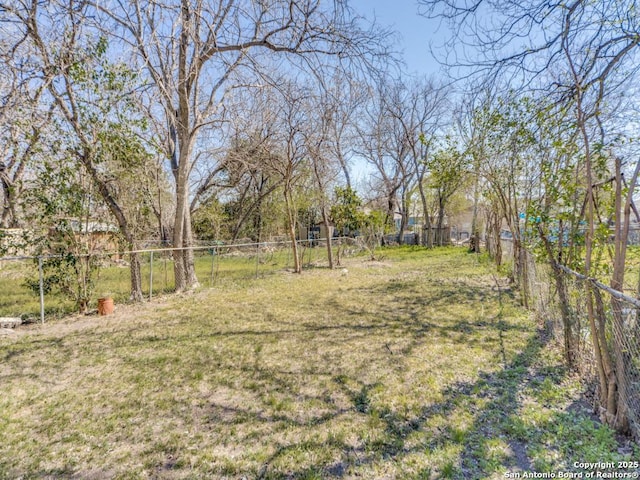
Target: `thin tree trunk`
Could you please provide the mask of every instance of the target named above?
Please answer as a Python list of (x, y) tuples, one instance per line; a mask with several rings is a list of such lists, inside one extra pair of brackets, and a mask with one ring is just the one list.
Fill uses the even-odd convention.
[(444, 217), (444, 203), (441, 201), (439, 201), (438, 212), (438, 218), (436, 232), (436, 246), (443, 246), (444, 242), (443, 239)]
[(174, 219), (173, 242), (173, 246), (176, 250), (173, 251), (174, 276), (175, 288), (176, 292), (181, 292), (185, 290), (187, 286), (186, 272), (183, 246), (184, 248), (184, 230), (186, 203), (185, 199), (184, 186), (183, 182), (177, 179), (176, 192), (176, 210)]
[(616, 413), (618, 409), (616, 393), (616, 375), (613, 362), (607, 345), (606, 330), (606, 314), (602, 297), (599, 290), (589, 282), (585, 282), (590, 286), (588, 288), (592, 295), (588, 299), (588, 308), (590, 307), (595, 320), (592, 328), (595, 328), (595, 337), (591, 338), (597, 353), (596, 359), (600, 362), (598, 369), (601, 376), (600, 380), (601, 388), (600, 402), (603, 421), (612, 426), (616, 424)]
[(385, 222), (385, 225), (392, 225), (395, 229), (395, 221), (394, 217), (395, 211), (395, 190), (389, 193), (387, 197), (387, 210)]
[(347, 188), (351, 189), (351, 182), (349, 170), (348, 165), (344, 157), (340, 151), (338, 147), (337, 157), (345, 177), (345, 180)]
[(486, 212), (487, 214), (487, 248), (497, 267), (500, 267), (502, 263), (502, 247), (500, 237), (501, 216), (491, 208)]
[[(587, 305), (587, 311), (591, 333), (593, 347), (596, 360), (600, 386), (600, 403), (604, 422), (610, 425), (615, 424), (615, 414), (617, 409), (615, 397), (616, 381), (608, 351), (606, 339), (604, 335), (604, 325), (606, 318), (599, 292), (589, 282), (585, 282), (585, 290)], [(585, 234), (585, 254), (584, 275), (589, 277), (591, 273), (591, 266), (593, 255), (593, 240), (595, 228), (594, 222), (595, 214), (594, 210), (593, 177), (588, 135), (582, 117), (580, 105), (578, 105), (578, 124), (585, 142), (586, 178), (587, 189), (586, 196), (587, 205), (586, 212), (587, 228)], [(599, 311), (598, 320), (599, 327), (596, 323), (596, 309), (594, 309), (594, 297)]]
[(513, 236), (513, 251), (514, 273), (514, 280), (520, 291), (522, 304), (526, 309), (530, 309), (530, 293), (528, 277), (528, 268), (526, 255), (526, 251), (523, 247), (519, 236), (519, 232), (515, 232)]
[[(623, 185), (621, 167), (621, 159), (616, 158), (616, 180), (615, 203), (615, 236), (614, 240), (615, 248), (614, 267), (611, 282), (611, 287), (619, 292), (623, 290), (627, 245), (631, 216), (631, 207), (633, 195), (640, 170), (640, 163), (637, 163), (631, 182), (628, 186), (628, 191), (623, 210), (622, 199)], [(613, 314), (613, 329), (614, 333), (612, 342), (615, 360), (615, 368), (617, 379), (617, 397), (616, 428), (621, 431), (629, 431), (627, 388), (626, 361), (625, 355), (623, 306), (621, 301), (612, 296), (611, 303)]]
[[(556, 288), (558, 293), (561, 316), (563, 324), (563, 338), (565, 358), (567, 365), (571, 368), (574, 364), (574, 359), (575, 355), (574, 348), (573, 320), (569, 304), (568, 294), (565, 280), (564, 273), (559, 267), (559, 264), (555, 256), (550, 242), (544, 233), (541, 225), (538, 225), (538, 229), (539, 235), (544, 245), (548, 260), (552, 268), (552, 274)], [(562, 235), (558, 240), (562, 242)]]
[(424, 222), (423, 227), (423, 234), (422, 245), (432, 249), (433, 244), (431, 241), (431, 222), (426, 195), (426, 193), (424, 190), (423, 180), (423, 176), (420, 176), (418, 183), (418, 188), (420, 196)]
[[(141, 287), (142, 283), (141, 266), (139, 253), (133, 251), (130, 255), (130, 284), (131, 288), (130, 297), (130, 301), (137, 302), (142, 302), (143, 300), (142, 288)], [(136, 247), (129, 247), (133, 249)]]
[(323, 205), (322, 210), (322, 216), (325, 227), (326, 239), (326, 243), (329, 266), (330, 269), (334, 269), (334, 263), (332, 241), (332, 235), (330, 230), (331, 228), (329, 225), (329, 216), (327, 210), (326, 205)]
[(295, 213), (293, 210), (293, 200), (291, 197), (291, 193), (289, 192), (287, 187), (285, 187), (285, 192), (284, 192), (286, 208), (287, 208), (287, 215), (290, 239), (292, 243), (292, 250), (294, 261), (294, 273), (302, 273), (302, 267), (299, 255), (298, 247), (296, 239), (296, 224)]
[(479, 186), (479, 175), (476, 168), (474, 183), (473, 202), (472, 224), (471, 226), (470, 251), (476, 253), (480, 253), (480, 235), (478, 217), (478, 211), (480, 191)]
[(193, 289), (198, 287), (199, 285), (195, 270), (194, 254), (193, 245), (194, 247), (193, 234), (191, 224), (191, 218), (189, 209), (187, 208), (185, 212), (184, 227), (184, 244), (185, 248), (183, 258), (186, 278), (187, 288)]
[(152, 208), (158, 222), (158, 230), (160, 237), (162, 247), (166, 246), (168, 242), (167, 234), (163, 218), (163, 202), (161, 197), (162, 191), (160, 187), (160, 178), (159, 169), (156, 169), (155, 176), (156, 183), (157, 189), (157, 207), (152, 203)]
[[(93, 182), (96, 186), (103, 200), (116, 220), (121, 233), (124, 237), (130, 250), (134, 250), (135, 243), (135, 239), (128, 221), (122, 209), (110, 191), (109, 187), (101, 177), (92, 161), (91, 155), (88, 147), (87, 150), (80, 158), (82, 162), (89, 174)], [(130, 287), (131, 285), (130, 298), (133, 301), (142, 301), (142, 290), (139, 260), (135, 262), (133, 255), (130, 264)]]

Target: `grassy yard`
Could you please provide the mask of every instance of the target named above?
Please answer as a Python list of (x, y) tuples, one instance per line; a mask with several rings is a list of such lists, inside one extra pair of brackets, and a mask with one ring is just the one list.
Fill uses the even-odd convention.
[[(294, 264), (289, 247), (274, 251), (263, 248), (257, 254), (249, 247), (242, 252), (231, 250), (225, 247), (218, 247), (215, 256), (211, 254), (213, 250), (199, 250), (195, 252), (195, 266), (198, 278), (204, 286), (210, 287), (223, 282), (233, 282), (269, 276)], [(25, 319), (35, 320), (40, 318), (40, 307), (38, 289), (38, 269), (36, 260), (6, 261), (0, 260), (0, 316), (21, 317)], [(98, 297), (111, 296), (119, 303), (126, 302), (130, 295), (130, 271), (127, 263), (115, 264), (105, 259), (104, 264), (95, 274), (91, 308), (96, 309)], [(148, 299), (150, 283), (153, 282), (152, 295), (174, 291), (174, 284), (172, 263), (169, 255), (156, 252), (152, 263), (148, 253), (141, 254), (142, 287), (144, 296)], [(63, 316), (77, 311), (75, 303), (53, 289), (45, 295), (45, 314), (46, 318)], [(326, 258), (326, 250), (322, 248), (307, 248), (301, 246), (302, 263), (314, 265)], [(28, 281), (36, 285), (36, 292), (28, 286)]]
[(639, 448), (619, 443), (612, 431), (594, 422), (581, 401), (581, 387), (562, 367), (560, 357), (537, 331), (537, 322), (517, 306), (505, 280), (493, 277), (490, 264), (456, 249), (429, 251), (407, 248), (387, 251), (379, 262), (348, 258), (347, 271), (313, 268), (298, 276), (284, 271), (261, 279), (219, 282), (198, 292), (159, 299), (141, 306), (122, 306), (110, 317), (68, 317), (45, 324), (25, 326), (15, 335), (0, 339), (0, 478), (316, 479), (329, 478), (397, 479), (458, 478), (504, 478), (506, 472), (543, 472), (578, 471), (573, 463), (640, 459)]

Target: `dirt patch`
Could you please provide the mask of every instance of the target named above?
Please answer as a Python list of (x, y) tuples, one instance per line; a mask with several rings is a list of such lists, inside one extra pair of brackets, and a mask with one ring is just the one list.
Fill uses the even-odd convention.
[(19, 338), (28, 335), (41, 335), (59, 337), (63, 337), (73, 333), (93, 330), (97, 331), (110, 330), (133, 320), (138, 323), (146, 318), (146, 314), (167, 304), (168, 299), (158, 298), (151, 303), (131, 304), (116, 304), (114, 313), (106, 316), (99, 316), (97, 312), (86, 315), (75, 314), (56, 319), (45, 320), (44, 324), (37, 322), (23, 324), (11, 330), (13, 334), (10, 338)]
[(370, 261), (372, 260), (366, 260), (362, 262), (362, 265), (367, 268), (389, 268), (393, 265), (389, 262), (385, 262), (376, 260)]
[(512, 438), (508, 443), (509, 447), (511, 451), (512, 457), (515, 462), (515, 466), (518, 470), (526, 472), (530, 472), (532, 469), (532, 465), (527, 454), (525, 445), (521, 442)]
[(0, 338), (7, 337), (15, 337), (16, 335), (16, 333), (15, 329), (7, 328), (0, 328)]

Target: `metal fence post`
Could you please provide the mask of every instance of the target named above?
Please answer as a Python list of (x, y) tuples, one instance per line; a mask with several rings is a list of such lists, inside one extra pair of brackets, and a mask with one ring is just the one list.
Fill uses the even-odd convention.
[(40, 306), (40, 315), (42, 324), (44, 324), (45, 320), (44, 297), (43, 271), (43, 261), (41, 256), (38, 257), (39, 281)]
[(164, 292), (166, 293), (168, 288), (167, 283), (168, 285), (167, 274), (167, 258), (166, 254), (164, 255), (163, 256), (163, 269), (164, 273), (163, 280), (163, 284)]
[(259, 276), (259, 256), (260, 252), (259, 247), (260, 249), (260, 244), (258, 243), (256, 243), (256, 267), (255, 278), (257, 279)]
[(149, 287), (149, 301), (151, 302), (152, 298), (153, 286), (153, 263), (154, 253), (152, 250), (150, 253), (150, 266)]
[(213, 286), (214, 282), (215, 264), (215, 259), (217, 252), (216, 248), (215, 247), (211, 249), (212, 260), (211, 263), (210, 284), (210, 286)]

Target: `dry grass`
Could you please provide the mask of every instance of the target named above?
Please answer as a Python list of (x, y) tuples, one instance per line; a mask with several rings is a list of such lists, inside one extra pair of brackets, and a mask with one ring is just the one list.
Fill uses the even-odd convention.
[[(574, 382), (566, 376), (552, 350), (542, 345), (533, 320), (516, 305), (503, 279), (495, 283), (490, 266), (456, 249), (431, 252), (415, 249), (387, 251), (382, 262), (348, 259), (348, 273), (317, 268), (298, 276), (286, 272), (264, 279), (224, 284), (192, 294), (164, 298), (149, 305), (120, 307), (113, 317), (67, 318), (42, 326), (31, 325), (13, 339), (0, 339), (1, 376), (0, 419), (0, 478), (267, 478), (502, 478), (505, 471), (540, 468), (563, 468), (574, 461), (600, 461), (632, 455), (619, 452), (611, 431), (592, 422), (586, 413), (565, 409), (580, 395)], [(555, 431), (558, 425), (582, 425), (568, 437)], [(593, 438), (583, 447), (568, 444), (588, 431)]]

